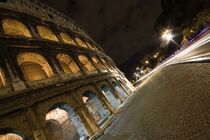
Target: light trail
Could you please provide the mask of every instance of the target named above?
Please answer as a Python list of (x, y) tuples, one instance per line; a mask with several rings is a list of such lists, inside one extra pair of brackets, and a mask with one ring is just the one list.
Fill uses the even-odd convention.
[[(210, 43), (210, 31), (208, 27), (207, 29), (209, 30), (204, 29), (205, 32), (202, 31), (203, 34), (198, 34), (201, 36), (207, 32), (207, 34), (201, 38), (197, 39), (199, 40), (192, 39), (190, 42), (191, 45), (181, 50), (177, 50), (179, 51), (178, 53), (155, 68), (147, 74), (141, 77), (136, 83), (137, 83), (144, 80), (146, 78), (147, 78), (155, 72), (166, 66), (174, 64), (190, 62), (199, 62), (203, 61), (210, 60), (210, 44), (208, 48), (208, 45), (204, 48), (206, 44)], [(204, 49), (205, 52), (201, 51), (199, 54), (199, 50), (202, 50), (200, 49)], [(190, 54), (192, 54), (195, 53), (194, 55), (190, 56)], [(195, 40), (195, 42), (192, 42), (192, 40)]]

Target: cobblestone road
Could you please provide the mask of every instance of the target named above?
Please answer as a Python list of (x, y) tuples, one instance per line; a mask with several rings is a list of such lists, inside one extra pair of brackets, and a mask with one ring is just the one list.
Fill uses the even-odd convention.
[(103, 140), (210, 140), (210, 63), (198, 63), (196, 64), (184, 64), (172, 65), (162, 69), (151, 76), (143, 83), (125, 105), (121, 109), (114, 120), (111, 126), (106, 130), (104, 135), (98, 139)]

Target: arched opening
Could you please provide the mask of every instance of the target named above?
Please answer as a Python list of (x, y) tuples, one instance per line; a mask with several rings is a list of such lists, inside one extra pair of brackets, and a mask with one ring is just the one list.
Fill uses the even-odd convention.
[(99, 59), (95, 56), (93, 57), (92, 58), (93, 62), (95, 63), (100, 70), (106, 70), (106, 68)]
[(96, 71), (96, 69), (91, 62), (87, 57), (83, 55), (79, 55), (78, 58), (81, 64), (83, 64), (83, 65), (86, 69), (87, 71), (91, 72)]
[(84, 48), (88, 48), (88, 46), (82, 41), (84, 40), (79, 39), (81, 38), (75, 37), (76, 41), (77, 41), (78, 45)]
[(113, 81), (112, 83), (116, 91), (118, 92), (119, 96), (120, 96), (125, 99), (127, 98), (127, 94), (125, 92), (117, 83)]
[(39, 54), (31, 52), (28, 52), (24, 53), (20, 53), (17, 57), (17, 61), (19, 66), (20, 66), (23, 73), (26, 79), (26, 80), (31, 81), (41, 80), (52, 77), (53, 76), (53, 72), (51, 68), (45, 58)]
[(109, 116), (110, 112), (106, 109), (105, 108), (99, 99), (96, 95), (96, 94), (90, 91), (88, 91), (84, 93), (83, 96), (83, 101), (85, 104), (89, 112), (94, 119), (98, 125), (104, 124), (103, 123), (107, 118)]
[(20, 131), (15, 129), (9, 129), (11, 128), (7, 129), (8, 128), (4, 129), (0, 129), (0, 140), (26, 140), (26, 138), (24, 134)]
[(104, 85), (102, 85), (101, 88), (102, 92), (110, 103), (115, 109), (119, 107), (120, 103), (120, 100), (115, 97), (112, 91), (108, 86)]
[(5, 34), (16, 36), (18, 36), (31, 37), (31, 35), (29, 31), (25, 25), (21, 22), (17, 20), (11, 19), (3, 19), (2, 22), (2, 26)]
[(5, 87), (6, 83), (6, 81), (3, 69), (0, 67), (0, 88), (1, 88)]
[(67, 34), (62, 32), (63, 33), (60, 33), (61, 38), (62, 38), (65, 43), (75, 45), (75, 43), (73, 39)]
[(60, 65), (62, 68), (64, 73), (69, 74), (81, 74), (81, 72), (79, 68), (73, 59), (69, 56), (65, 54), (58, 54), (57, 57), (58, 60)]
[(42, 26), (38, 26), (36, 27), (40, 36), (44, 39), (50, 40), (53, 41), (58, 41), (58, 40), (56, 36), (49, 28)]
[(81, 137), (88, 136), (88, 134), (81, 120), (72, 107), (66, 104), (62, 103), (54, 105), (46, 115), (47, 126), (49, 129), (52, 135), (52, 138), (54, 138), (54, 140), (79, 140)]

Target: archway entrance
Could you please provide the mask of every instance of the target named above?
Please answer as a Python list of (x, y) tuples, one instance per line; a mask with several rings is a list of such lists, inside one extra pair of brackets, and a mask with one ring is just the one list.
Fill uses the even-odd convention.
[(113, 94), (113, 93), (109, 87), (105, 85), (104, 84), (101, 88), (102, 92), (110, 103), (115, 109), (119, 107), (120, 103), (120, 101), (121, 100), (117, 99), (116, 98)]
[(20, 67), (23, 73), (26, 80), (31, 81), (43, 80), (47, 78), (51, 78), (54, 75), (52, 70), (46, 59), (41, 55), (37, 53), (31, 52), (24, 52), (19, 54), (18, 53), (17, 60), (18, 64)]
[(99, 99), (96, 95), (96, 94), (90, 91), (88, 91), (84, 93), (83, 96), (83, 100), (88, 110), (92, 116), (95, 120), (96, 122), (99, 126), (106, 120), (110, 113), (106, 108), (105, 110), (105, 108)]
[(88, 134), (84, 126), (79, 117), (73, 109), (72, 107), (66, 104), (58, 104), (54, 106), (53, 106), (51, 110), (46, 114), (46, 117), (47, 125), (51, 132), (52, 136), (53, 139), (54, 137), (54, 140), (78, 140), (81, 138), (79, 137), (88, 136)]
[(127, 98), (127, 94), (125, 92), (116, 82), (112, 82), (113, 85), (115, 89), (119, 94), (122, 98), (126, 99)]
[(25, 140), (26, 139), (25, 135), (21, 132), (17, 130), (13, 129), (1, 129), (0, 132), (0, 140)]

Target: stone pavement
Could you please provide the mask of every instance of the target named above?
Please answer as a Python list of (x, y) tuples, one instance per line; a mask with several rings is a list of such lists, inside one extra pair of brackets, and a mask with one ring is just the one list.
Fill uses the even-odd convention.
[(120, 110), (113, 121), (112, 125), (104, 132), (105, 134), (97, 139), (104, 140), (210, 140), (210, 63), (194, 63), (192, 64), (181, 64), (168, 66), (159, 71), (158, 71), (144, 81), (125, 105)]

